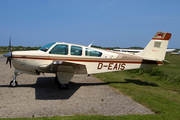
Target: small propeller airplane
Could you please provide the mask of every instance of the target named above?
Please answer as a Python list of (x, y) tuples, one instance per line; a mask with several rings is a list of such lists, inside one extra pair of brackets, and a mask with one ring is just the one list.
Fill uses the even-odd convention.
[(11, 39), (9, 45), (9, 53), (2, 55), (7, 58), (6, 64), (9, 62), (11, 68), (11, 60), (15, 69), (14, 74), (14, 79), (10, 83), (10, 87), (16, 87), (18, 84), (16, 80), (17, 76), (23, 73), (27, 74), (38, 75), (41, 73), (55, 73), (55, 80), (58, 81), (58, 89), (66, 89), (71, 78), (76, 74), (87, 74), (87, 75), (107, 72), (120, 71), (124, 70), (137, 69), (149, 67), (154, 67), (169, 63), (168, 61), (164, 60), (168, 43), (171, 37), (171, 33), (164, 32), (158, 31), (146, 47), (140, 52), (134, 55), (126, 53), (106, 50), (90, 47), (92, 46), (85, 46), (60, 42), (51, 43), (46, 45), (35, 51), (15, 51), (11, 52)]

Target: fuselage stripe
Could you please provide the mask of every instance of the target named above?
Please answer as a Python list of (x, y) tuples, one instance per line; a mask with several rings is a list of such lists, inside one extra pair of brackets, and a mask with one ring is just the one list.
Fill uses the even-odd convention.
[(84, 59), (72, 59), (58, 58), (52, 58), (42, 57), (44, 58), (40, 57), (42, 58), (38, 57), (25, 57), (13, 56), (13, 58), (26, 59), (30, 59), (45, 60), (54, 60), (67, 61), (82, 62), (99, 62), (114, 63), (123, 63), (138, 64), (164, 64), (162, 62), (156, 61), (128, 61), (114, 60), (111, 59), (107, 60), (94, 60), (90, 59), (92, 60)]

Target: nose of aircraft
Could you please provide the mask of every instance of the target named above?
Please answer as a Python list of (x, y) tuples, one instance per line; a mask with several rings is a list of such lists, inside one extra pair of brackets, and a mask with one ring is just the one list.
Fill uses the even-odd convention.
[(9, 39), (9, 53), (4, 54), (3, 56), (7, 58), (6, 65), (9, 61), (10, 67), (11, 69), (11, 61), (12, 57), (11, 46), (11, 36)]
[(3, 55), (3, 56), (7, 58), (10, 57), (12, 57), (12, 52), (9, 52)]
[(10, 52), (3, 55), (3, 56), (7, 58), (6, 65), (9, 61), (10, 67), (11, 69), (11, 62), (12, 56), (12, 52)]

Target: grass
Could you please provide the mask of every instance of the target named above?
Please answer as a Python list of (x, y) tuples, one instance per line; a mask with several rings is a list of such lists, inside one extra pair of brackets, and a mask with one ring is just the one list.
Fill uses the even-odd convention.
[[(173, 64), (170, 64), (153, 69), (134, 70), (128, 71), (114, 72), (110, 73), (96, 74), (95, 76), (109, 85), (117, 89), (124, 94), (155, 112), (155, 114), (153, 115), (137, 115), (115, 116), (100, 116), (86, 115), (64, 116), (46, 117), (42, 118), (29, 118), (27, 119), (43, 120), (50, 119), (73, 120), (82, 120), (86, 119), (88, 120), (92, 119), (105, 120), (107, 119), (116, 120), (122, 119), (127, 120), (131, 119), (134, 120), (168, 120), (179, 120), (180, 118), (180, 63), (180, 55), (167, 55), (165, 58)], [(23, 120), (28, 118), (18, 118), (18, 120)]]
[(0, 51), (0, 55), (3, 54), (8, 53), (8, 51)]
[[(155, 69), (156, 71), (160, 70), (159, 71), (164, 74), (157, 75), (151, 76), (151, 74), (150, 73), (142, 72), (142, 70), (136, 71), (126, 71), (110, 73), (98, 74), (97, 73), (96, 77), (107, 83), (111, 86), (117, 89), (124, 94), (129, 96), (136, 101), (140, 103), (150, 109), (156, 113), (156, 115), (148, 115), (151, 119), (167, 119), (169, 120), (180, 119), (180, 82), (179, 78), (180, 74), (180, 56), (175, 56), (167, 55), (165, 58), (173, 63), (163, 66), (159, 67), (159, 70)], [(142, 115), (141, 118), (146, 119), (147, 115), (146, 115)], [(136, 117), (133, 118), (136, 119)]]

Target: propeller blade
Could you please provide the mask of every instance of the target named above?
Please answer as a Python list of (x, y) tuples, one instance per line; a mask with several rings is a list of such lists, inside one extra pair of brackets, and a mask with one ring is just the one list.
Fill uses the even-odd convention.
[(9, 61), (10, 67), (11, 69), (11, 59), (12, 59), (10, 55), (7, 59), (6, 63), (7, 65)]
[(9, 52), (11, 52), (11, 37), (10, 35), (9, 42)]
[(9, 59), (10, 69), (11, 67), (11, 59)]
[(9, 53), (4, 54), (3, 56), (7, 58), (6, 64), (8, 64), (8, 61), (11, 69), (11, 61), (12, 57), (11, 46), (11, 36), (9, 39)]
[(8, 63), (8, 59), (7, 57), (6, 64), (7, 66)]

